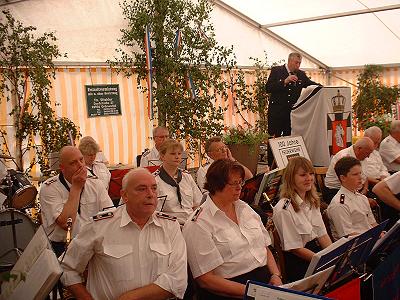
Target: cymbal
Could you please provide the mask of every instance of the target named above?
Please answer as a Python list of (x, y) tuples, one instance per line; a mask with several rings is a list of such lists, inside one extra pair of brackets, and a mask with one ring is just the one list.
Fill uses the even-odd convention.
[(14, 157), (2, 154), (0, 154), (0, 158), (5, 159), (14, 159)]

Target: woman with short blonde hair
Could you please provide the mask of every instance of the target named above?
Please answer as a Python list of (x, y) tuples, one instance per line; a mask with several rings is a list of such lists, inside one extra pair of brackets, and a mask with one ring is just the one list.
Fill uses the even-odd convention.
[(86, 136), (81, 139), (78, 147), (82, 154), (89, 172), (89, 177), (98, 178), (103, 184), (108, 191), (111, 174), (105, 164), (101, 162), (96, 161), (96, 156), (100, 150), (98, 143), (90, 136)]

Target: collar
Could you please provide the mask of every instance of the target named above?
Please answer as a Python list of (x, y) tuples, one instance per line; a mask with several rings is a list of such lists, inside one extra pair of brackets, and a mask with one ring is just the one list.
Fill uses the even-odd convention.
[[(128, 225), (130, 223), (134, 223), (130, 217), (126, 209), (126, 204), (122, 209), (120, 227), (124, 227)], [(150, 217), (145, 226), (149, 224), (153, 223), (158, 226), (161, 227), (159, 220), (156, 220), (158, 219), (154, 217), (155, 211)]]
[(285, 64), (285, 67), (288, 73), (289, 75), (291, 71), (289, 70), (288, 65), (289, 64)]
[(355, 154), (353, 145), (348, 148), (346, 149), (350, 149), (349, 150), (348, 154), (353, 157), (356, 158), (356, 155)]
[(389, 134), (388, 137), (389, 141), (390, 141), (396, 144), (400, 144), (399, 143), (393, 136)]
[(214, 161), (211, 157), (207, 156), (206, 164), (205, 165), (209, 164), (210, 166)]
[(296, 192), (296, 195), (294, 199), (292, 200), (299, 206), (304, 202), (298, 194)]
[(357, 192), (356, 191), (352, 191), (343, 186), (341, 186), (340, 191), (337, 193), (341, 192), (345, 194), (353, 196), (357, 194)]
[[(218, 212), (225, 214), (223, 211), (218, 208), (209, 195), (208, 194), (208, 199), (205, 201), (208, 201), (209, 209), (212, 216), (216, 216), (214, 215)], [(241, 204), (241, 202), (242, 201), (238, 200), (233, 203), (233, 204), (235, 208), (235, 211), (238, 212), (240, 208)]]
[(159, 158), (159, 152), (155, 146), (154, 146), (151, 151), (152, 152)]

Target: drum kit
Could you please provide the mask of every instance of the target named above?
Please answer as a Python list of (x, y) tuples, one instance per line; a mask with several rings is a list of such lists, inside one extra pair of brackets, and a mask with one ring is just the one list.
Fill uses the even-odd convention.
[[(4, 200), (0, 214), (0, 236), (1, 240), (0, 247), (0, 272), (10, 270), (16, 262), (34, 235), (37, 227), (30, 217), (25, 212), (25, 210), (34, 206), (37, 190), (31, 183), (24, 173), (10, 169), (4, 168), (5, 164), (0, 160), (0, 168), (6, 171), (0, 173), (0, 195)], [(0, 154), (0, 159), (12, 159), (14, 157)]]

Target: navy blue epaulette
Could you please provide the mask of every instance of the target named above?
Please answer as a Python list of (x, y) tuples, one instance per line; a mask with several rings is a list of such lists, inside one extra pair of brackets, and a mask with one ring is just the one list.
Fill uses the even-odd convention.
[(46, 181), (45, 184), (48, 185), (49, 185), (53, 183), (58, 181), (58, 176), (55, 177)]
[(291, 200), (290, 199), (286, 199), (284, 205), (283, 204), (283, 209), (285, 209), (286, 210), (289, 206), (291, 202)]
[(97, 221), (105, 219), (112, 218), (114, 215), (115, 214), (111, 211), (102, 211), (98, 213), (92, 217), (94, 221)]
[(165, 213), (161, 212), (157, 212), (156, 215), (157, 217), (170, 220), (172, 221), (176, 221), (177, 219), (177, 217), (169, 215)]
[(191, 220), (192, 221), (194, 221), (195, 222), (198, 218), (203, 208), (201, 206), (197, 208)]
[(344, 202), (345, 198), (345, 194), (341, 194), (340, 197), (340, 204), (344, 204), (345, 200)]
[(142, 157), (144, 157), (148, 155), (151, 151), (150, 149), (145, 149), (143, 153), (142, 152)]

